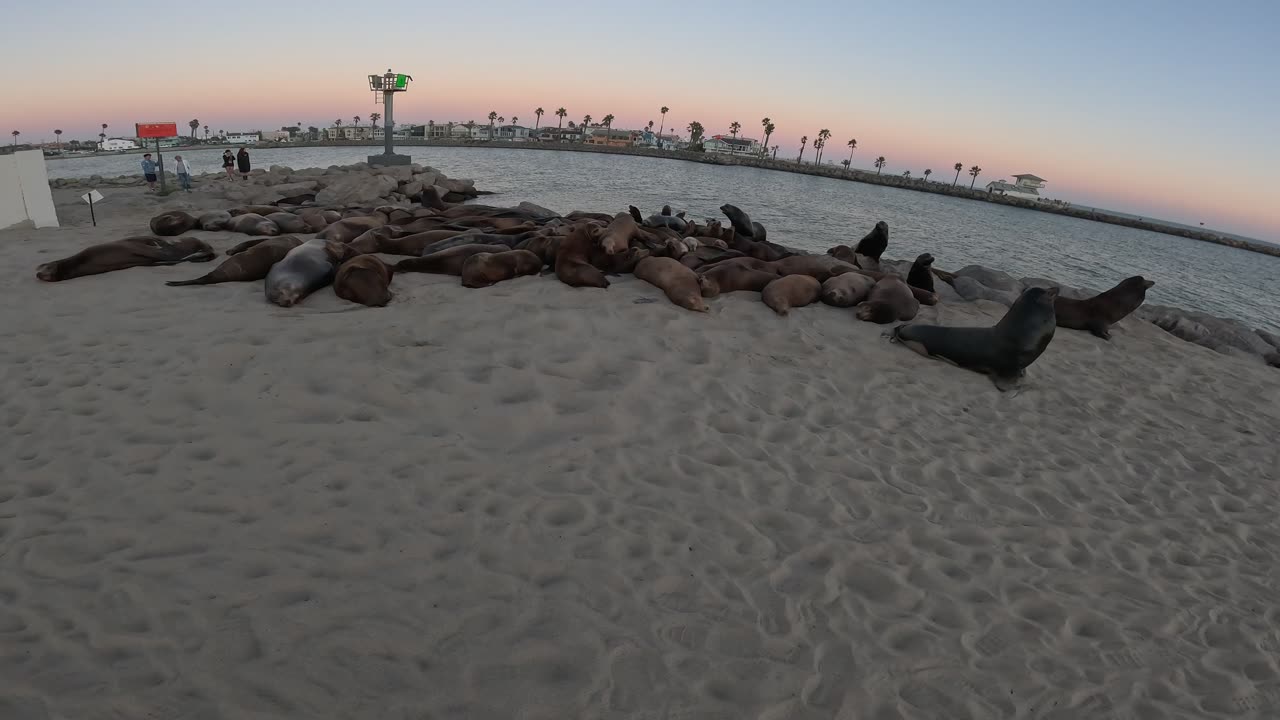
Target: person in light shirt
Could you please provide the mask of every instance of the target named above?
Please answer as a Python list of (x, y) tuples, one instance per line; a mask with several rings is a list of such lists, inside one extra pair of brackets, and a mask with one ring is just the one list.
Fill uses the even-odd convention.
[(154, 192), (156, 189), (157, 175), (156, 164), (152, 159), (151, 153), (145, 153), (141, 162), (141, 166), (145, 179), (149, 186), (149, 190)]
[(175, 156), (175, 172), (182, 188), (187, 192), (191, 192), (191, 173), (189, 163), (180, 156)]

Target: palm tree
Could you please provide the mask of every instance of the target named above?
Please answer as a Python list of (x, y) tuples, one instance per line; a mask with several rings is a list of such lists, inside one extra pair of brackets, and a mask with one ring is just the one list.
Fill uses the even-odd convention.
[(587, 136), (586, 131), (591, 122), (592, 118), (589, 114), (585, 115), (581, 127), (583, 132), (582, 136), (582, 140), (585, 144), (585, 141)]
[(375, 112), (370, 114), (371, 126), (376, 129), (378, 120), (383, 116), (379, 113)]
[(887, 164), (884, 156), (879, 156), (876, 160), (874, 164), (877, 169), (877, 176), (881, 173), (882, 168)]
[(851, 164), (851, 160), (850, 159), (846, 159), (841, 161), (841, 163), (847, 171), (848, 171)]
[(665, 115), (669, 112), (669, 108), (666, 106), (662, 106), (660, 109), (662, 120), (658, 134), (660, 139), (665, 126)]
[(452, 131), (454, 127), (455, 123), (452, 121), (448, 121), (446, 124), (448, 135), (448, 139), (452, 139)]
[(698, 144), (701, 140), (704, 130), (703, 125), (697, 121), (693, 121), (688, 125), (688, 129), (691, 133), (690, 142), (691, 147)]
[(203, 129), (206, 143), (208, 141), (209, 131), (209, 126), (204, 124)]
[(849, 161), (844, 163), (847, 171), (851, 165), (852, 160), (854, 152), (857, 146), (857, 139), (851, 139), (845, 144), (850, 148), (850, 152)]
[(647, 131), (652, 132), (653, 120), (649, 120), (647, 126)]
[(14, 129), (11, 133), (13, 137), (13, 144), (16, 149), (17, 139), (20, 134), (20, 131)]
[(106, 136), (105, 132), (99, 134), (100, 140), (100, 145), (106, 144), (105, 143)]
[(497, 121), (499, 125), (501, 125), (505, 124), (505, 117), (503, 116), (499, 116)]
[(57, 148), (60, 153), (61, 148), (60, 137), (63, 132), (61, 129), (55, 129), (54, 132), (57, 139)]
[(738, 121), (731, 122), (730, 128), (732, 137), (736, 138), (737, 133), (741, 130), (741, 125)]
[(558, 128), (562, 127), (564, 119), (567, 115), (567, 111), (564, 107), (560, 107), (555, 113), (559, 119), (558, 124)]
[(818, 136), (820, 143), (817, 147), (819, 148), (817, 163), (821, 163), (821, 149), (825, 147), (826, 141), (833, 135), (829, 129), (821, 129)]
[(471, 137), (472, 132), (476, 124), (474, 120), (470, 120), (463, 124), (468, 130), (468, 136)]
[(780, 147), (775, 145), (772, 149), (773, 159), (776, 160), (779, 148)]
[[(314, 141), (314, 140), (318, 139), (319, 128), (312, 126), (308, 126), (308, 131), (310, 139)], [(206, 125), (206, 142), (207, 140), (207, 135), (208, 129)]]
[(342, 123), (341, 119), (334, 120), (334, 128), (338, 131), (335, 135), (335, 139), (342, 139), (342, 132), (341, 134)]
[(819, 136), (813, 141), (813, 147), (815, 154), (814, 165), (817, 166), (820, 162), (821, 151), (826, 142)]
[(958, 177), (963, 168), (962, 163), (956, 163), (954, 167), (956, 173), (955, 180), (953, 180), (953, 188), (958, 181)]
[(536, 121), (535, 124), (535, 130), (539, 128), (541, 118), (544, 114), (543, 108), (539, 107), (535, 110)]
[(933, 171), (931, 169), (927, 169), (923, 171), (924, 178), (927, 182), (928, 181), (928, 177), (932, 174)]
[(911, 176), (911, 170), (907, 170), (903, 172), (903, 177), (909, 179)]
[(971, 167), (968, 174), (972, 176), (973, 180), (971, 182), (971, 188), (972, 190), (975, 182), (976, 184), (976, 179), (982, 170), (979, 166), (976, 165)]
[(493, 127), (495, 122), (498, 117), (496, 111), (491, 111), (488, 116), (490, 128), (489, 139), (492, 139), (494, 134)]
[(764, 118), (764, 141), (763, 143), (766, 148), (766, 153), (768, 150), (768, 145), (770, 137), (776, 129), (776, 127), (768, 118)]
[(103, 132), (99, 135), (104, 139), (105, 139), (105, 132), (108, 127), (108, 124), (104, 123), (101, 126)]
[(513, 115), (512, 121), (512, 125), (518, 125), (518, 117)]
[(802, 160), (803, 154), (808, 141), (807, 136), (802, 136), (801, 141), (802, 144), (799, 156), (798, 155), (797, 163), (800, 163)]
[(608, 114), (602, 119), (602, 123), (607, 130), (611, 130), (611, 125), (615, 118), (614, 114)]
[(190, 138), (194, 139), (196, 131), (200, 126), (200, 121), (197, 119), (193, 119), (187, 123), (190, 128), (191, 132)]

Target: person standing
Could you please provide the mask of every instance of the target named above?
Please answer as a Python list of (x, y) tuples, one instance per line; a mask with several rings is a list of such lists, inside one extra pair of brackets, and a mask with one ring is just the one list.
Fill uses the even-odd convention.
[(141, 162), (141, 167), (146, 181), (149, 187), (149, 191), (155, 191), (157, 179), (156, 168), (156, 163), (153, 161), (150, 153), (145, 153)]
[(242, 147), (237, 154), (236, 158), (238, 169), (242, 176), (242, 180), (247, 180), (247, 177), (250, 171), (250, 160), (249, 155), (246, 149)]
[(222, 158), (222, 166), (229, 179), (233, 179), (234, 177), (233, 170), (235, 166), (235, 158), (229, 149), (225, 149)]
[(183, 159), (181, 155), (175, 156), (175, 172), (182, 188), (187, 192), (191, 192), (191, 175), (189, 163)]

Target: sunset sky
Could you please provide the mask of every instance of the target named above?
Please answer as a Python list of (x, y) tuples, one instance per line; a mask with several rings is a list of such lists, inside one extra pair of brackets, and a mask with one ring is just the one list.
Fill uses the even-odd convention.
[(761, 117), (772, 118), (780, 157), (796, 157), (800, 136), (833, 131), (826, 157), (835, 162), (848, 157), (847, 139), (858, 139), (853, 165), (868, 169), (879, 154), (887, 157), (886, 173), (934, 169), (934, 178), (950, 178), (956, 162), (983, 167), (978, 185), (1019, 172), (1045, 177), (1052, 197), (1280, 241), (1280, 198), (1270, 172), (1280, 166), (1280, 3), (1250, 0), (1221, 3), (1143, 0), (1010, 3), (783, 3), (665, 2), (584, 5), (506, 1), (399, 4), (389, 16), (378, 3), (224, 1), (216, 4), (15, 1), (6, 5), (0, 41), (0, 128), (21, 131), (22, 142), (52, 141), (57, 127), (65, 140), (95, 138), (103, 122), (111, 135), (129, 136), (136, 121), (198, 119), (215, 130), (273, 129), (299, 122), (323, 127), (378, 111), (365, 76), (391, 68), (414, 76), (410, 91), (397, 99), (396, 122), (484, 121), (490, 110), (532, 126), (536, 106), (547, 110), (542, 124), (555, 124), (554, 109), (565, 106), (571, 120), (615, 114), (615, 127), (640, 127), (669, 105), (666, 123), (681, 130), (697, 119), (714, 135), (737, 119), (748, 136), (760, 137)]

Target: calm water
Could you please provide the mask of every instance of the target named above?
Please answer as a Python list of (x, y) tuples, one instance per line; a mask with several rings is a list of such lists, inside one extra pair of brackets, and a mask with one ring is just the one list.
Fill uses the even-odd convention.
[[(1280, 289), (1280, 258), (1168, 235), (931, 194), (790, 173), (650, 158), (581, 153), (480, 148), (404, 148), (416, 161), (439, 168), (451, 177), (473, 178), (478, 188), (500, 193), (486, 201), (511, 205), (525, 199), (563, 213), (576, 209), (615, 212), (633, 204), (650, 213), (665, 204), (688, 210), (692, 218), (722, 217), (717, 208), (726, 201), (737, 205), (768, 228), (770, 241), (819, 252), (839, 243), (854, 244), (881, 218), (890, 226), (889, 258), (910, 259), (925, 251), (933, 253), (937, 267), (953, 271), (971, 263), (1002, 269), (1018, 277), (1049, 277), (1074, 286), (1107, 289), (1126, 276), (1140, 274), (1156, 281), (1148, 301), (1238, 318), (1250, 325), (1280, 334), (1280, 311), (1275, 300)], [(251, 151), (254, 166), (322, 167), (360, 162), (379, 147), (264, 149)], [(138, 154), (48, 161), (49, 177), (113, 176), (140, 172)], [(219, 172), (221, 150), (197, 150), (182, 153), (198, 172)]]

